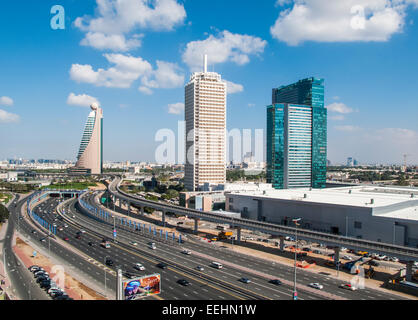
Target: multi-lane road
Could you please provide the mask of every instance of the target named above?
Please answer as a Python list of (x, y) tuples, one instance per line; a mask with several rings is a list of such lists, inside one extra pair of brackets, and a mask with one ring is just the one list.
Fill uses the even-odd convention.
[[(106, 277), (107, 297), (114, 298), (116, 283), (115, 270), (119, 268), (133, 275), (162, 274), (162, 293), (158, 296), (159, 299), (180, 300), (220, 300), (257, 299), (288, 300), (292, 298), (293, 288), (289, 283), (293, 278), (293, 268), (222, 249), (217, 249), (207, 243), (189, 239), (181, 245), (154, 239), (157, 249), (152, 251), (147, 245), (152, 239), (133, 229), (117, 227), (117, 243), (112, 242), (110, 248), (106, 249), (100, 246), (103, 237), (112, 238), (113, 225), (96, 220), (79, 210), (76, 199), (71, 200), (62, 205), (64, 214), (58, 214), (56, 209), (61, 202), (60, 198), (48, 198), (34, 208), (34, 212), (50, 223), (57, 224), (57, 241), (49, 238), (44, 242), (40, 241), (47, 234), (41, 234), (40, 227), (34, 227), (33, 222), (27, 222), (28, 217), (18, 221), (17, 213), (26, 201), (19, 201), (16, 207), (11, 208), (12, 215), (19, 223), (20, 232), (34, 241), (51, 255), (65, 261), (67, 266), (73, 269), (74, 273), (80, 273), (84, 278), (100, 287), (99, 291), (104, 293)], [(352, 292), (338, 288), (343, 281), (298, 269), (298, 285), (307, 285), (313, 282), (320, 282), (325, 288), (320, 292), (298, 289), (299, 299), (310, 300), (326, 299), (323, 293), (330, 293), (345, 299), (377, 300), (382, 299), (397, 300), (401, 297), (368, 288)], [(210, 268), (210, 263), (217, 260), (232, 262), (221, 269)], [(272, 278), (283, 279), (285, 283), (279, 286), (269, 283), (268, 278), (259, 273), (268, 275)], [(144, 264), (145, 271), (138, 271), (133, 268), (136, 263)], [(113, 266), (104, 266), (107, 256), (115, 262)], [(177, 282), (181, 279), (187, 280), (191, 285), (185, 287)], [(156, 266), (161, 261), (169, 266), (165, 269), (161, 269)], [(252, 283), (242, 283), (238, 280), (243, 277), (250, 279)], [(180, 252), (185, 248), (191, 251), (191, 256)], [(80, 238), (75, 237), (81, 229), (85, 231)], [(94, 204), (93, 196), (89, 195), (86, 200)], [(204, 271), (197, 270), (196, 266), (202, 266)], [(38, 233), (31, 233), (36, 228)], [(59, 227), (63, 227), (62, 231), (58, 231)], [(157, 297), (150, 297), (146, 299), (153, 299)]]

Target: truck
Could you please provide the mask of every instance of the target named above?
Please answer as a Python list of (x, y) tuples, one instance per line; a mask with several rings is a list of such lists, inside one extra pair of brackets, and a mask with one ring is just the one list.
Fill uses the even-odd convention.
[(219, 239), (222, 240), (230, 239), (233, 236), (233, 232), (231, 231), (223, 231), (219, 233), (218, 236)]

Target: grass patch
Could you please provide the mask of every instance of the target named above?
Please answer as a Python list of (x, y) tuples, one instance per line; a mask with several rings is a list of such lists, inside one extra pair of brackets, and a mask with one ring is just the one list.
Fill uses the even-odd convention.
[(12, 195), (8, 193), (0, 193), (0, 202), (4, 203), (5, 205), (12, 199)]
[(40, 189), (49, 189), (62, 190), (66, 189), (81, 190), (87, 189), (89, 187), (96, 187), (97, 185), (97, 183), (91, 182), (76, 182), (72, 183), (64, 183), (52, 184), (48, 186), (44, 186)]

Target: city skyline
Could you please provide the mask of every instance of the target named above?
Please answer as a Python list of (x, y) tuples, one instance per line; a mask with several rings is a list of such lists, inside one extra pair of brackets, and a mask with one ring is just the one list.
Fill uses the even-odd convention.
[[(397, 7), (391, 0), (387, 9), (398, 19), (390, 28), (377, 30), (381, 23), (370, 18), (384, 13), (381, 8), (372, 6), (368, 0), (363, 3), (370, 12), (362, 33), (349, 24), (342, 26), (344, 32), (338, 35), (326, 31), (316, 34), (297, 29), (297, 19), (315, 20), (315, 13), (326, 24), (331, 19), (320, 15), (310, 0), (305, 3), (307, 17), (296, 17), (294, 1), (265, 1), (252, 10), (249, 2), (240, 3), (216, 1), (202, 14), (201, 3), (167, 1), (173, 8), (167, 16), (158, 6), (141, 21), (140, 12), (133, 22), (123, 26), (123, 12), (112, 6), (112, 14), (101, 11), (96, 1), (86, 1), (76, 6), (70, 1), (62, 1), (66, 14), (66, 30), (54, 30), (50, 27), (52, 0), (36, 4), (26, 1), (9, 2), (1, 14), (0, 30), (3, 39), (0, 63), (0, 134), (7, 138), (2, 143), (0, 159), (16, 156), (26, 158), (57, 158), (75, 160), (85, 109), (94, 101), (99, 101), (108, 116), (104, 136), (104, 159), (115, 161), (127, 160), (154, 161), (154, 152), (159, 143), (155, 141), (155, 133), (163, 127), (176, 131), (177, 123), (183, 116), (183, 89), (188, 74), (200, 66), (202, 50), (209, 52), (209, 70), (221, 73), (229, 82), (227, 128), (266, 129), (264, 107), (270, 102), (271, 88), (311, 76), (328, 79), (324, 102), (329, 114), (328, 135), (328, 158), (333, 163), (345, 163), (348, 156), (359, 159), (360, 163), (403, 163), (403, 154), (409, 154), (408, 164), (418, 164), (417, 115), (414, 75), (418, 69), (413, 58), (418, 52), (416, 20), (418, 13), (412, 1), (400, 1), (405, 5)], [(353, 17), (346, 5), (332, 4), (341, 20)], [(18, 20), (7, 12), (18, 12), (23, 3), (27, 9)], [(113, 32), (97, 24), (101, 20), (112, 22)], [(150, 17), (163, 19), (164, 23), (157, 27)], [(220, 13), (216, 23), (210, 19), (212, 11)], [(229, 19), (229, 11), (243, 19)], [(5, 31), (11, 28), (15, 31), (12, 36)], [(162, 41), (166, 50), (158, 50)], [(294, 37), (288, 39), (283, 30)], [(256, 20), (257, 24), (241, 22)], [(114, 1), (103, 1), (113, 5)]]

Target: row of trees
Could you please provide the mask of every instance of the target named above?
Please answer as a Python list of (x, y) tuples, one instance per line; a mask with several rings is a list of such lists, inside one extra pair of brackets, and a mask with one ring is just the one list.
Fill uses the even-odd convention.
[(248, 181), (258, 181), (260, 180), (265, 181), (266, 177), (266, 172), (264, 171), (256, 175), (250, 175), (246, 174), (244, 170), (236, 169), (232, 169), (234, 170), (227, 170), (226, 173), (226, 180), (229, 181), (235, 181), (244, 180), (244, 178)]
[(4, 223), (9, 217), (9, 212), (7, 208), (2, 204), (0, 204), (0, 223)]

